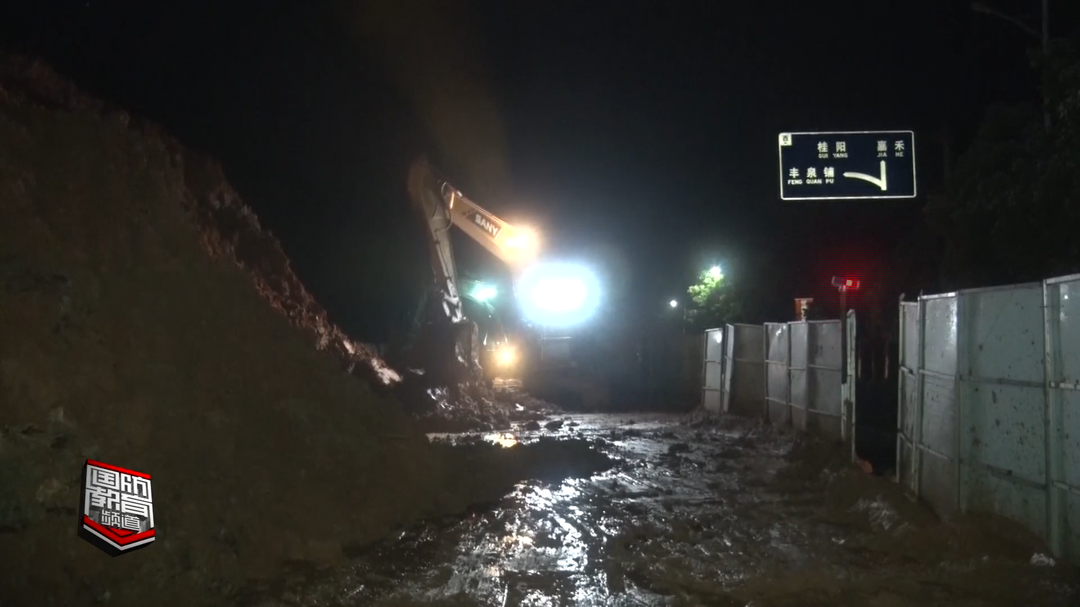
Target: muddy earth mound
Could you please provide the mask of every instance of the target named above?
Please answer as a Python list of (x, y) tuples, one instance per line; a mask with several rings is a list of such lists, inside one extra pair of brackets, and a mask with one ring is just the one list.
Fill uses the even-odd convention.
[(167, 165), (177, 173), (185, 194), (177, 199), (193, 221), (203, 248), (213, 258), (232, 262), (246, 270), (258, 293), (276, 310), (305, 332), (315, 346), (332, 354), (349, 372), (370, 380), (377, 386), (393, 386), (402, 379), (368, 345), (351, 340), (341, 329), (329, 321), (325, 310), (314, 299), (291, 268), (290, 261), (273, 235), (262, 229), (257, 217), (242, 201), (227, 181), (219, 164), (184, 147), (155, 124), (130, 115), (118, 106), (87, 96), (43, 63), (10, 56), (0, 56), (0, 100), (9, 106), (26, 107), (96, 116), (108, 123), (140, 135), (167, 157)]
[(475, 383), (448, 387), (435, 385), (424, 381), (424, 377), (409, 372), (403, 381), (394, 387), (393, 392), (424, 432), (435, 433), (507, 430), (516, 424), (539, 421), (562, 412), (557, 406), (533, 397), (518, 389)]
[[(371, 542), (419, 519), (461, 511), (472, 502), (496, 499), (508, 489), (476, 463), (431, 445), (385, 390), (400, 377), (332, 326), (293, 274), (281, 249), (226, 183), (219, 168), (189, 152), (155, 127), (81, 94), (42, 64), (2, 57), (0, 67), (0, 399), (0, 605), (220, 605), (240, 587), (280, 575), (282, 563), (302, 561), (318, 567), (344, 559), (343, 547)], [(113, 559), (76, 536), (82, 467), (87, 457), (152, 474), (158, 540), (145, 550)], [(459, 483), (465, 465), (475, 478)]]

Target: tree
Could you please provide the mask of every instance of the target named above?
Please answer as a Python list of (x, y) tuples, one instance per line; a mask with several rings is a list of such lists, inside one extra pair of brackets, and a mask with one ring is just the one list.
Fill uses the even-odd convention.
[(1051, 53), (1041, 57), (1036, 67), (1043, 73), (1043, 93), (1052, 115), (1052, 129), (1046, 131), (1040, 107), (1033, 105), (995, 106), (989, 110), (972, 145), (959, 157), (949, 190), (931, 198), (925, 208), (928, 225), (943, 243), (942, 274), (943, 287), (950, 289), (1033, 280), (1080, 270), (1080, 241), (1074, 232), (1080, 218), (1080, 128), (1080, 57), (1068, 46), (1055, 44)]
[(701, 329), (720, 326), (729, 323), (740, 322), (743, 318), (743, 307), (731, 283), (717, 266), (700, 273), (698, 282), (686, 289), (696, 307), (688, 315), (687, 319), (693, 328)]

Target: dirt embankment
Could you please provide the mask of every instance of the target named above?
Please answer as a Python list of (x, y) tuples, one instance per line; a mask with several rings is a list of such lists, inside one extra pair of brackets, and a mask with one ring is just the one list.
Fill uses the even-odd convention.
[[(0, 541), (0, 604), (213, 605), (253, 578), (275, 577), (285, 561), (303, 561), (318, 566), (342, 559), (342, 546), (370, 541), (421, 517), (459, 511), (468, 503), (501, 495), (505, 483), (474, 464), (464, 476), (452, 453), (431, 445), (378, 386), (396, 378), (375, 356), (336, 329), (289, 269), (288, 259), (227, 184), (217, 166), (190, 153), (152, 125), (140, 123), (122, 111), (86, 97), (42, 65), (0, 58)], [(81, 467), (87, 457), (153, 474), (158, 541), (146, 550), (112, 559), (75, 536)]]
[(156, 125), (129, 114), (115, 105), (87, 96), (44, 64), (4, 56), (0, 61), (0, 100), (10, 107), (35, 108), (62, 113), (75, 113), (87, 118), (93, 116), (141, 138), (156, 147), (184, 191), (176, 200), (193, 220), (202, 249), (214, 259), (233, 262), (247, 271), (257, 290), (270, 305), (306, 333), (318, 349), (328, 351), (353, 373), (382, 385), (394, 385), (401, 378), (365, 344), (353, 341), (338, 327), (329, 321), (326, 311), (314, 299), (291, 268), (290, 261), (273, 235), (262, 229), (257, 217), (242, 201), (227, 181), (219, 164), (184, 147)]

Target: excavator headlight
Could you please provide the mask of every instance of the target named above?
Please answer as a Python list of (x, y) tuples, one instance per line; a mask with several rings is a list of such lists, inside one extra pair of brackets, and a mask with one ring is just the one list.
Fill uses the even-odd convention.
[(529, 228), (525, 227), (515, 227), (512, 232), (506, 238), (504, 242), (505, 248), (519, 261), (531, 259), (536, 256), (539, 248), (539, 240), (536, 232)]
[(511, 366), (517, 362), (517, 351), (513, 346), (507, 345), (502, 345), (496, 352), (496, 362), (501, 367), (506, 367)]

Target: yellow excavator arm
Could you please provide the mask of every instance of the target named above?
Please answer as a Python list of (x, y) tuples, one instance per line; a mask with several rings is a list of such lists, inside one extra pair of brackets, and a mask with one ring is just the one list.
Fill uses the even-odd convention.
[(443, 186), (443, 196), (448, 207), (453, 224), (509, 266), (515, 268), (534, 259), (539, 249), (538, 237), (532, 229), (512, 225), (494, 215), (466, 197), (444, 181)]

